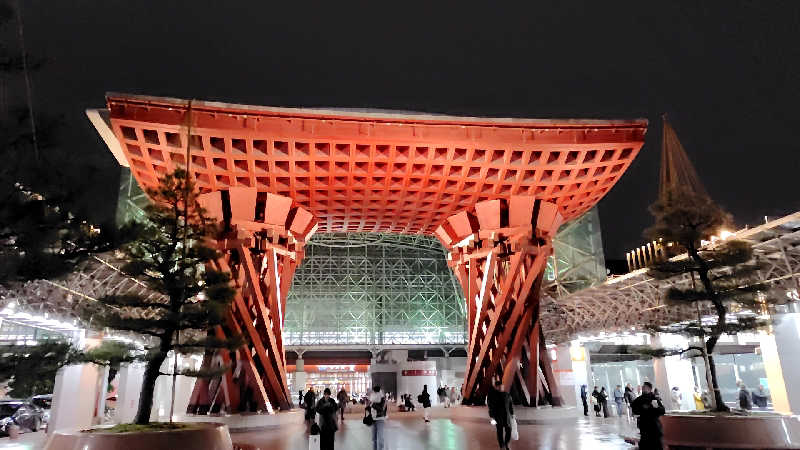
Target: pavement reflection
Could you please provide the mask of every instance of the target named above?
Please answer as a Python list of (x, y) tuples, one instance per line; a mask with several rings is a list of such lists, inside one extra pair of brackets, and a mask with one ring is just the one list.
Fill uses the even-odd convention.
[[(446, 418), (434, 418), (426, 425), (419, 413), (399, 413), (391, 416), (386, 426), (386, 450), (472, 450), (497, 448), (494, 428), (488, 422), (484, 424), (472, 421), (456, 421)], [(623, 418), (615, 417), (605, 418), (587, 418), (581, 417), (574, 422), (549, 425), (520, 425), (520, 440), (512, 443), (511, 449), (543, 449), (564, 450), (587, 449), (624, 449), (633, 447), (624, 442), (623, 436), (638, 436), (634, 424)], [(308, 446), (305, 426), (299, 425), (276, 429), (232, 434), (233, 442), (242, 445), (243, 450), (306, 450)], [(371, 449), (371, 429), (363, 425), (358, 417), (354, 416), (345, 420), (336, 434), (336, 449)]]

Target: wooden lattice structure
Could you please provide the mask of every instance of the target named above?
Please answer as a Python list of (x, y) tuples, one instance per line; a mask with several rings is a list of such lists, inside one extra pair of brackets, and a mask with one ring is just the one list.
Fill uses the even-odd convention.
[[(274, 407), (285, 407), (288, 401), (281, 344), (280, 312), (293, 271), (286, 268), (298, 263), (306, 235), (290, 228), (302, 213), (321, 232), (387, 232), (438, 235), (455, 257), (475, 260), (465, 266), (469, 275), (460, 277), (471, 315), (470, 359), (467, 364), (466, 395), (482, 394), (494, 373), (515, 380), (518, 365), (537, 367), (523, 380), (528, 391), (557, 393), (545, 353), (539, 319), (538, 296), (545, 255), (549, 253), (555, 224), (573, 220), (592, 208), (613, 186), (641, 150), (647, 121), (491, 119), (420, 114), (257, 107), (118, 94), (108, 95), (108, 111), (88, 114), (121, 165), (129, 167), (140, 186), (154, 186), (161, 175), (186, 167), (202, 193), (216, 196), (208, 207), (244, 211), (230, 220), (247, 222), (236, 225), (235, 247), (220, 243), (226, 254), (225, 263), (238, 277), (242, 305), (233, 308), (234, 323), (249, 318), (260, 321), (253, 332), (243, 329), (251, 353), (262, 344), (267, 356), (255, 358), (251, 377), (261, 379), (267, 397)], [(502, 317), (520, 323), (524, 338), (497, 322)], [(473, 287), (484, 280), (489, 290), (478, 305)], [(477, 245), (462, 247), (456, 238), (474, 234)], [(286, 214), (272, 222), (265, 218), (273, 213), (273, 205), (279, 205)], [(230, 391), (225, 398), (229, 412), (239, 409)], [(278, 270), (283, 275), (278, 284), (271, 277)], [(245, 255), (258, 255), (250, 267)], [(515, 228), (506, 226), (513, 212)], [(480, 264), (488, 272), (478, 276)], [(255, 380), (246, 385), (252, 393)], [(483, 332), (483, 325), (495, 327)]]
[[(525, 196), (479, 202), (474, 208), (453, 215), (437, 229), (436, 233), (449, 252), (449, 262), (461, 284), (468, 303), (468, 329), (470, 333), (467, 355), (467, 371), (462, 393), (467, 402), (480, 401), (487, 393), (496, 375), (502, 378), (505, 386), (518, 385), (528, 404), (537, 405), (541, 392), (544, 397), (548, 390), (554, 404), (560, 404), (560, 398), (545, 344), (540, 319), (539, 299), (546, 260), (552, 254), (552, 239), (564, 219), (555, 204), (537, 200), (533, 197)], [(518, 368), (524, 362), (527, 368), (525, 376)]]

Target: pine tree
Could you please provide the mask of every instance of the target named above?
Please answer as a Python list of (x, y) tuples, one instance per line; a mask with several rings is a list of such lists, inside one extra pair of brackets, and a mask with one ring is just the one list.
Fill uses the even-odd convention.
[[(678, 326), (657, 327), (654, 331), (680, 334), (699, 338), (704, 345), (676, 351), (655, 350), (653, 357), (692, 351), (707, 355), (708, 365), (717, 411), (728, 411), (721, 397), (714, 361), (712, 355), (719, 339), (724, 334), (735, 334), (742, 331), (753, 330), (767, 325), (767, 321), (757, 318), (765, 312), (768, 305), (780, 301), (781, 297), (771, 295), (771, 287), (760, 282), (757, 276), (759, 264), (749, 243), (735, 240), (720, 241), (710, 246), (702, 246), (702, 240), (707, 240), (732, 224), (731, 215), (705, 195), (686, 188), (671, 187), (649, 208), (656, 222), (645, 233), (646, 238), (673, 243), (673, 253), (686, 252), (686, 258), (674, 258), (656, 263), (650, 267), (649, 274), (657, 279), (664, 279), (689, 273), (693, 282), (689, 288), (670, 287), (665, 294), (668, 304), (695, 305), (699, 302), (710, 302), (716, 317), (713, 323), (703, 323), (700, 319)], [(726, 321), (727, 313), (731, 310), (749, 309), (753, 314), (738, 317), (736, 321)]]
[[(32, 125), (32, 109), (31, 105), (8, 104), (9, 96), (0, 94), (0, 158), (3, 162), (0, 166), (0, 286), (11, 287), (17, 282), (56, 277), (69, 273), (80, 259), (113, 248), (115, 238), (112, 226), (93, 227), (86, 221), (91, 211), (86, 207), (90, 202), (84, 198), (95, 178), (93, 169), (80, 159), (74, 157), (74, 148), (58, 147), (58, 134), (63, 121), (45, 114), (37, 114), (35, 137)], [(9, 42), (0, 40), (0, 75), (4, 82), (11, 81), (21, 82), (20, 78), (28, 76), (42, 66), (42, 60), (33, 58), (12, 47)], [(9, 3), (0, 1), (0, 32), (6, 33), (19, 16)]]
[(3, 348), (0, 358), (0, 381), (8, 383), (7, 397), (16, 398), (27, 398), (34, 395), (49, 394), (53, 392), (55, 376), (58, 370), (69, 362), (72, 347), (69, 343), (61, 341), (46, 341), (34, 346), (12, 346)]
[(115, 341), (104, 341), (98, 346), (86, 351), (80, 351), (72, 343), (62, 340), (47, 340), (31, 346), (19, 345), (3, 347), (0, 353), (0, 382), (6, 383), (9, 389), (6, 394), (12, 398), (27, 398), (32, 396), (53, 393), (56, 374), (60, 368), (71, 364), (91, 363), (110, 367), (109, 382), (113, 379), (113, 375), (123, 362), (132, 362), (138, 359), (135, 349), (127, 344)]
[[(217, 257), (217, 252), (208, 244), (217, 231), (217, 226), (206, 218), (196, 200), (196, 190), (184, 170), (178, 170), (161, 178), (159, 188), (147, 190), (151, 203), (144, 209), (148, 220), (138, 227), (135, 239), (123, 247), (129, 262), (121, 269), (126, 273), (141, 279), (159, 296), (115, 295), (103, 297), (93, 309), (86, 312), (94, 323), (113, 329), (134, 332), (151, 337), (151, 343), (142, 357), (146, 365), (135, 423), (144, 425), (149, 422), (155, 384), (162, 365), (170, 351), (190, 352), (214, 349), (235, 349), (243, 342), (239, 335), (222, 341), (207, 332), (216, 326), (222, 325), (234, 293), (230, 283), (230, 274), (211, 269), (211, 264)], [(182, 375), (201, 376), (210, 374), (183, 372)]]

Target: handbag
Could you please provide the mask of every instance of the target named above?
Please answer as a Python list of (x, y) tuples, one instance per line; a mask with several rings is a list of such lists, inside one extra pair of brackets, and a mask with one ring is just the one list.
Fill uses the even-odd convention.
[(519, 438), (518, 425), (516, 419), (512, 415), (510, 423), (511, 427), (511, 439), (517, 441), (515, 440), (519, 440)]
[(368, 426), (372, 426), (374, 424), (374, 420), (371, 414), (370, 408), (368, 406), (365, 410), (365, 415), (362, 421), (363, 424)]

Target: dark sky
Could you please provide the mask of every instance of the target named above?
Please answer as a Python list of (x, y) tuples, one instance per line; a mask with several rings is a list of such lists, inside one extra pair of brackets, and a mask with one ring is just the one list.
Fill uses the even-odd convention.
[[(115, 164), (82, 112), (85, 108), (104, 106), (104, 92), (114, 91), (276, 106), (327, 106), (387, 108), (485, 116), (619, 118), (646, 117), (652, 122), (646, 143), (630, 170), (599, 205), (607, 257), (619, 257), (642, 240), (640, 231), (651, 223), (646, 207), (656, 196), (661, 132), (660, 115), (666, 111), (712, 196), (730, 210), (740, 225), (799, 210), (800, 146), (800, 1), (686, 1), (610, 2), (606, 1), (463, 2), (327, 2), (219, 1), (22, 0), (29, 52), (49, 58), (49, 64), (34, 77), (36, 104), (43, 111), (65, 115), (75, 156), (113, 168)], [(105, 193), (115, 190), (106, 177), (97, 182)]]

